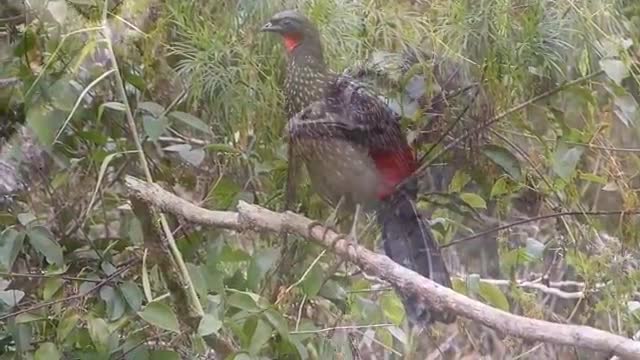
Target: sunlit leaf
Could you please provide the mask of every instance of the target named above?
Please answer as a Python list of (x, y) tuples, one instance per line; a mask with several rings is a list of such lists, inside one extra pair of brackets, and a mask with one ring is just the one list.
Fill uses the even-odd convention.
[(484, 282), (480, 282), (479, 287), (479, 293), (485, 301), (494, 307), (505, 311), (509, 311), (509, 303), (506, 297), (502, 291), (498, 286)]
[(621, 60), (613, 59), (600, 59), (600, 65), (609, 78), (619, 85), (629, 74), (628, 68)]
[(479, 208), (486, 209), (486, 203), (484, 199), (478, 195), (471, 193), (462, 193), (459, 195), (462, 200), (470, 206), (474, 208)]

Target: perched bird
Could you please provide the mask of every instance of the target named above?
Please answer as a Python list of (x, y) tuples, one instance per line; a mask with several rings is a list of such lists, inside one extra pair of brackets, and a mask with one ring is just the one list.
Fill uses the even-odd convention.
[[(314, 24), (298, 11), (287, 10), (275, 14), (260, 30), (281, 35), (288, 59), (284, 89), (288, 126), (290, 163), (300, 158), (308, 170), (313, 187), (326, 201), (355, 211), (352, 233), (354, 236), (358, 210), (375, 211), (377, 221), (381, 228), (384, 250), (391, 259), (447, 287), (451, 287), (449, 274), (428, 223), (416, 209), (417, 185), (415, 180), (409, 181), (399, 190), (396, 186), (410, 177), (417, 168), (416, 158), (400, 125), (400, 118), (364, 84), (347, 75), (339, 75), (329, 70), (324, 60), (320, 35)], [(400, 293), (411, 325), (425, 326), (435, 321), (449, 323), (456, 319), (451, 314), (432, 312), (416, 298)]]

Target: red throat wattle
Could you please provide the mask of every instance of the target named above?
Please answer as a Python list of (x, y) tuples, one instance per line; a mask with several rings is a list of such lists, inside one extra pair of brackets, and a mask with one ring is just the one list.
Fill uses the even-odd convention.
[(292, 52), (299, 44), (301, 40), (301, 36), (290, 34), (288, 34), (284, 36), (284, 45), (288, 52)]

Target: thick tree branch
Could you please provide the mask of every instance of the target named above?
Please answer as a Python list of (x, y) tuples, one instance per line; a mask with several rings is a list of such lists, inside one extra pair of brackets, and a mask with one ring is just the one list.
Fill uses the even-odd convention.
[[(540, 341), (564, 345), (580, 347), (613, 354), (632, 359), (640, 359), (640, 342), (587, 326), (561, 324), (523, 317), (493, 308), (440, 285), (416, 273), (397, 264), (387, 257), (342, 239), (338, 241), (339, 236), (330, 230), (326, 231), (319, 226), (309, 230), (312, 220), (290, 212), (278, 213), (240, 201), (237, 213), (206, 210), (198, 207), (164, 190), (156, 184), (145, 183), (132, 177), (127, 177), (125, 181), (131, 196), (193, 222), (238, 230), (270, 231), (275, 232), (286, 231), (306, 238), (328, 248), (339, 256), (354, 263), (369, 275), (380, 277), (407, 292), (416, 293), (435, 310), (445, 310), (481, 323), (509, 335), (533, 341)], [(335, 240), (335, 246), (330, 248)]]

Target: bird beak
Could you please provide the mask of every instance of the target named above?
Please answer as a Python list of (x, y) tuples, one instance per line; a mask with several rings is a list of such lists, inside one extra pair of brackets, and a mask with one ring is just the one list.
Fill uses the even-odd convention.
[(269, 21), (259, 30), (262, 32), (278, 32), (282, 29), (279, 26), (275, 25), (273, 25), (271, 21)]

